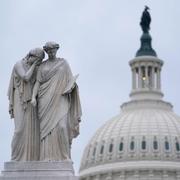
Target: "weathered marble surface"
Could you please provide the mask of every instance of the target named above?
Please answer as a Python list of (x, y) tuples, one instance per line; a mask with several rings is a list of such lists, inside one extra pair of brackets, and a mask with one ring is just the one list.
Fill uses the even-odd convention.
[[(73, 138), (76, 138), (79, 134), (79, 125), (81, 118), (81, 106), (79, 96), (78, 87), (76, 83), (77, 76), (74, 77), (72, 73), (69, 65), (65, 59), (55, 57), (59, 48), (59, 44), (52, 42), (48, 42), (41, 48), (37, 48), (30, 51), (27, 56), (20, 61), (16, 63), (13, 69), (8, 92), (9, 104), (9, 112), (15, 123), (15, 129), (12, 144), (12, 149), (11, 160), (16, 161), (62, 161), (71, 159), (71, 146)], [(45, 51), (49, 57), (46, 60), (42, 61), (45, 55)]]
[(4, 165), (4, 171), (2, 171), (2, 175), (0, 176), (0, 180), (78, 180), (78, 179), (74, 174), (73, 164), (72, 161), (51, 162), (49, 162), (37, 161), (39, 162), (32, 161), (28, 161), (30, 162), (6, 162)]
[[(13, 70), (8, 93), (10, 107), (9, 112), (15, 123), (15, 130), (12, 142), (12, 150), (11, 161), (4, 164), (4, 169), (1, 174), (0, 180), (77, 180), (74, 174), (73, 165), (71, 158), (71, 146), (73, 138), (77, 137), (79, 133), (79, 126), (81, 115), (81, 108), (78, 89), (76, 82), (77, 76), (73, 76), (70, 67), (65, 59), (56, 57), (57, 50), (59, 49), (59, 44), (52, 42), (47, 42), (43, 48), (44, 49), (39, 48), (29, 52), (26, 57), (15, 65)], [(48, 55), (48, 59), (42, 62), (44, 55), (44, 50)]]
[(14, 119), (15, 128), (11, 146), (12, 151), (11, 156), (11, 160), (16, 161), (24, 161), (39, 160), (39, 153), (40, 149), (39, 142), (39, 122), (37, 119), (37, 112), (35, 108), (30, 103), (32, 95), (32, 90), (35, 83), (36, 74), (38, 69), (38, 65), (42, 62), (43, 57), (44, 58), (45, 54), (42, 48), (36, 48), (31, 50), (30, 50), (28, 54), (21, 60), (16, 63), (13, 68), (9, 85), (8, 93), (9, 105), (9, 111), (11, 118), (15, 118)]
[(37, 107), (38, 117), (40, 124), (40, 161), (58, 161), (67, 160), (71, 159), (71, 148), (72, 140), (79, 135), (79, 124), (81, 116), (81, 108), (79, 96), (78, 87), (75, 81), (77, 77), (74, 77), (72, 73), (69, 65), (65, 59), (56, 57), (57, 52), (59, 48), (59, 44), (52, 42), (47, 42), (43, 48), (48, 55), (48, 59), (42, 62), (38, 70), (36, 81), (33, 91), (32, 100), (32, 104)]

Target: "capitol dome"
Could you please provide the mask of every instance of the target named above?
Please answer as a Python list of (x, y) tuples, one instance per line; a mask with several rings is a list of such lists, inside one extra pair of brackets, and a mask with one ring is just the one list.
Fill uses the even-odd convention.
[(180, 180), (180, 117), (173, 112), (173, 107), (170, 103), (163, 101), (163, 94), (161, 90), (161, 70), (164, 62), (158, 58), (155, 51), (151, 48), (151, 37), (149, 33), (147, 33), (141, 37), (141, 46), (137, 53), (135, 58), (129, 62), (132, 73), (132, 90), (130, 94), (131, 100), (121, 105), (121, 110), (120, 114), (107, 121), (103, 126), (98, 129), (85, 148), (81, 162), (80, 170), (79, 172), (80, 180), (130, 180), (139, 179), (164, 180)]
[(150, 174), (154, 170), (159, 171), (170, 171), (174, 170), (174, 177), (176, 174), (174, 169), (180, 170), (180, 118), (172, 110), (172, 106), (168, 103), (158, 100), (143, 100), (139, 101), (135, 101), (123, 104), (121, 113), (107, 122), (97, 131), (88, 144), (85, 149), (81, 164), (80, 173), (80, 177), (94, 176), (98, 174), (109, 174), (106, 172), (116, 172), (116, 174), (127, 171), (131, 173), (138, 170), (144, 172), (149, 171)]

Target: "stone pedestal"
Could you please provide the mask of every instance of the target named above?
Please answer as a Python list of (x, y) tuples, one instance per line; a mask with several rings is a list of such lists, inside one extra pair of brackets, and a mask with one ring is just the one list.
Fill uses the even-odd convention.
[(0, 180), (78, 180), (78, 179), (74, 174), (73, 166), (71, 161), (53, 162), (52, 162), (31, 161), (27, 162), (6, 162), (4, 165), (4, 171), (2, 171), (0, 178)]

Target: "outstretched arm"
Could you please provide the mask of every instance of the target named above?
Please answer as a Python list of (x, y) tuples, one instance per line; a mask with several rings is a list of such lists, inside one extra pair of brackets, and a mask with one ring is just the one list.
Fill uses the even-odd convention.
[(36, 97), (38, 93), (38, 90), (40, 86), (40, 82), (38, 81), (36, 81), (35, 85), (34, 85), (32, 97), (31, 104), (34, 106), (38, 105), (37, 104)]

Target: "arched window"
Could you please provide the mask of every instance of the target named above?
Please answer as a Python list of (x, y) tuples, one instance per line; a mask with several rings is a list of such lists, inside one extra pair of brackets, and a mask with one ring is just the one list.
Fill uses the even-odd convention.
[(144, 139), (142, 142), (142, 146), (141, 144), (143, 150), (147, 149), (146, 148), (146, 141)]
[(111, 153), (113, 150), (113, 144), (111, 143), (109, 147), (109, 152)]
[(123, 142), (120, 142), (119, 147), (119, 151), (123, 151)]
[(100, 150), (100, 154), (103, 154), (104, 150), (104, 145), (102, 145)]
[(130, 150), (133, 151), (135, 146), (134, 143), (134, 141), (131, 141), (130, 146)]
[(180, 146), (178, 142), (176, 142), (176, 151), (180, 151)]
[(169, 143), (166, 139), (165, 144), (165, 150), (169, 150), (170, 149), (169, 144)]
[(157, 140), (154, 140), (153, 142), (153, 146), (154, 150), (157, 150), (158, 148), (158, 144)]
[(93, 154), (94, 157), (96, 153), (96, 147), (94, 147)]

